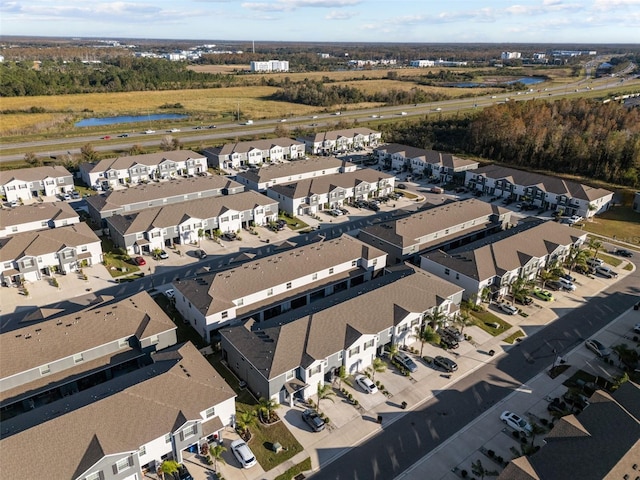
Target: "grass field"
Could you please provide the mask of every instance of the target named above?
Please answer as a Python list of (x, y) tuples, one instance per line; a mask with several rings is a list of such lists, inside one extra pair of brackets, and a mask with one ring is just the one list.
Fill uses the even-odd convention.
[(610, 210), (594, 218), (590, 221), (584, 223), (583, 230), (589, 232), (608, 237), (613, 238), (621, 242), (625, 242), (633, 245), (640, 246), (640, 214), (633, 211), (630, 206), (616, 206)]

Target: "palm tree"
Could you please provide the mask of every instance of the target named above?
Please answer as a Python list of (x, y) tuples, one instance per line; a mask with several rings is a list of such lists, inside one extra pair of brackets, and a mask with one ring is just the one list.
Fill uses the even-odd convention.
[(254, 411), (244, 412), (246, 411), (240, 411), (236, 418), (236, 422), (237, 428), (241, 434), (249, 434), (249, 428), (257, 425), (256, 418), (256, 412)]
[(590, 249), (594, 252), (593, 254), (593, 258), (596, 259), (599, 251), (603, 246), (603, 244), (599, 239), (592, 237), (590, 237), (588, 243), (588, 248)]
[(558, 278), (550, 271), (545, 269), (543, 269), (538, 272), (538, 276), (539, 276), (542, 282), (542, 289), (544, 289), (546, 285), (547, 282), (554, 279), (554, 278)]
[(198, 247), (202, 246), (201, 245), (201, 241), (202, 237), (204, 237), (205, 234), (204, 229), (200, 228), (197, 233), (198, 239)]
[(439, 343), (440, 339), (440, 335), (429, 325), (424, 325), (421, 327), (419, 326), (415, 327), (415, 331), (414, 336), (421, 342), (420, 356), (422, 356), (424, 344), (427, 343)]
[(572, 271), (574, 270), (576, 266), (586, 267), (587, 251), (576, 246), (573, 246), (565, 262), (569, 266), (569, 270)]
[(463, 334), (465, 327), (474, 325), (475, 323), (467, 311), (461, 310), (459, 314), (454, 317), (454, 324), (460, 326), (460, 333)]
[(273, 417), (275, 410), (280, 406), (277, 402), (271, 398), (261, 397), (259, 400), (258, 410), (262, 417), (265, 423), (271, 423), (272, 415)]
[(433, 328), (437, 328), (446, 318), (446, 316), (444, 313), (439, 307), (435, 307), (431, 313), (427, 316), (431, 322), (428, 323), (433, 324)]
[(339, 385), (338, 389), (342, 387), (342, 382), (343, 382), (351, 387), (351, 383), (348, 377), (345, 366), (341, 365), (338, 370), (338, 374), (337, 377), (339, 380)]
[(162, 250), (161, 248), (154, 248), (152, 252), (152, 254), (154, 258), (158, 258)]
[(320, 401), (324, 399), (330, 400), (331, 402), (335, 402), (332, 397), (336, 395), (332, 388), (330, 384), (323, 384), (319, 381), (317, 386), (318, 406), (318, 410), (320, 410)]
[(221, 444), (217, 444), (209, 447), (209, 453), (214, 462), (214, 470), (218, 471), (217, 470), (218, 461), (224, 464), (226, 463), (222, 455), (228, 449)]
[(388, 356), (390, 361), (393, 361), (394, 357), (398, 354), (399, 350), (399, 348), (397, 344), (393, 343), (389, 346), (388, 352)]
[(514, 303), (516, 298), (523, 298), (529, 294), (532, 286), (533, 281), (520, 277), (510, 284), (510, 288), (513, 300), (512, 303)]
[(163, 480), (165, 478), (165, 474), (167, 475), (171, 475), (173, 478), (173, 474), (179, 470), (179, 463), (173, 460), (164, 460), (161, 465), (159, 470), (162, 475)]
[(385, 371), (387, 367), (385, 362), (381, 359), (379, 357), (375, 357), (372, 362), (371, 366), (369, 368), (372, 374), (372, 380), (376, 381), (375, 380), (375, 374), (377, 373), (381, 373)]
[(551, 272), (554, 276), (554, 280), (558, 278), (564, 273), (561, 265), (557, 259), (555, 259), (549, 263), (547, 267), (547, 270)]

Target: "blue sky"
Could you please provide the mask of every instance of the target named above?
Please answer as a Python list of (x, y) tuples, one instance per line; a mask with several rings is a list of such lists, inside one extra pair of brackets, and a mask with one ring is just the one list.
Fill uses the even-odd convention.
[(557, 0), (452, 0), (446, 1), (422, 0), (128, 0), (111, 2), (99, 0), (0, 0), (0, 32), (4, 35), (24, 35), (114, 38), (120, 37), (219, 40), (256, 40), (359, 42), (486, 42), (509, 43), (525, 42), (548, 43), (640, 43), (640, 0), (593, 0), (589, 1)]

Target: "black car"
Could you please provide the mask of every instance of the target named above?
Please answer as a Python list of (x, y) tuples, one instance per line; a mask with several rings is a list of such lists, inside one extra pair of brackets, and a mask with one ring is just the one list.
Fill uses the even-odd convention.
[(311, 427), (314, 432), (319, 432), (325, 429), (325, 422), (320, 416), (316, 410), (310, 409), (306, 409), (302, 414), (303, 420)]
[(374, 203), (370, 202), (366, 204), (367, 208), (371, 210), (376, 212), (380, 210), (380, 207)]
[(401, 183), (397, 185), (397, 188), (400, 189), (405, 189), (408, 187), (404, 184)]
[(441, 344), (447, 348), (451, 349), (455, 349), (459, 347), (459, 343), (458, 342), (454, 337), (443, 331), (444, 332), (440, 332), (440, 336)]
[(227, 232), (226, 234), (225, 232), (222, 236), (225, 240), (232, 241), (236, 239), (236, 234), (232, 232)]
[(550, 290), (556, 291), (563, 290), (563, 287), (561, 283), (557, 281), (548, 281), (546, 284), (546, 288)]
[(533, 302), (532, 298), (527, 296), (516, 296), (515, 298), (515, 302), (525, 306), (527, 305), (531, 305)]
[(633, 256), (633, 254), (631, 251), (624, 249), (617, 249), (614, 253), (619, 256), (620, 256), (628, 258)]
[(455, 372), (458, 368), (457, 363), (450, 359), (442, 356), (436, 356), (433, 360), (434, 365), (441, 368), (447, 372), (451, 373)]
[(193, 480), (193, 478), (185, 465), (179, 465), (177, 475), (178, 473), (178, 476), (179, 480)]

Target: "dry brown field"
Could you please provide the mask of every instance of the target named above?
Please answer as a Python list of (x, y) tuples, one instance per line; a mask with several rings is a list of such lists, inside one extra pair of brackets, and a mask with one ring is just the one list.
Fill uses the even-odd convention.
[(249, 64), (245, 65), (237, 65), (191, 65), (186, 68), (196, 72), (202, 73), (223, 74), (230, 74), (241, 71), (247, 71), (251, 68)]

